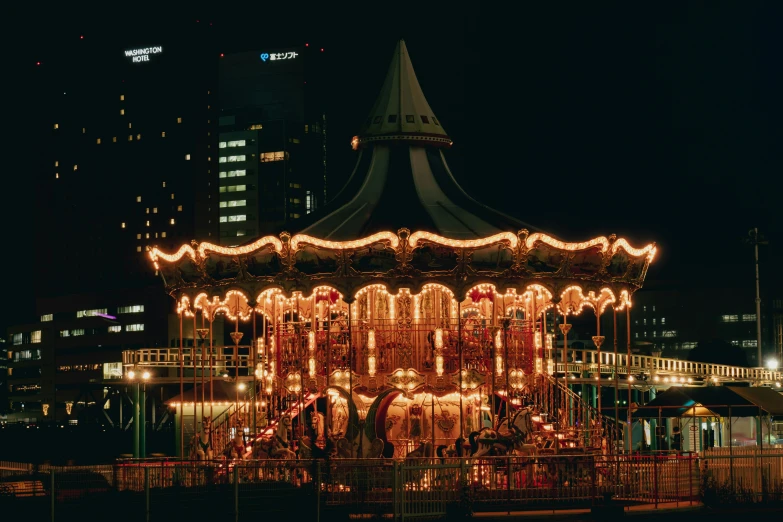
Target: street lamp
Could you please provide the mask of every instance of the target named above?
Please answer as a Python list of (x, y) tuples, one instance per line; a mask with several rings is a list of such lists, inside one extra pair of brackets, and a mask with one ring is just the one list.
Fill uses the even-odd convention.
[(128, 378), (134, 385), (133, 430), (133, 450), (134, 458), (146, 458), (146, 383), (151, 377), (150, 371), (145, 370), (139, 375), (137, 370), (130, 370), (126, 373)]
[(772, 358), (767, 360), (767, 365), (766, 363), (767, 368), (771, 371), (776, 371), (778, 367), (778, 361), (774, 358)]

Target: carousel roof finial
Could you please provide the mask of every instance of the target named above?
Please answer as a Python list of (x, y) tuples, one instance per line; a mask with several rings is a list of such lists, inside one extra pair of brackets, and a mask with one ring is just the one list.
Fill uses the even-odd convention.
[(359, 139), (354, 142), (357, 146), (361, 143), (385, 141), (414, 141), (418, 143), (449, 147), (452, 143), (427, 101), (420, 86), (409, 56), (404, 40), (399, 40), (383, 86), (370, 114), (361, 131)]

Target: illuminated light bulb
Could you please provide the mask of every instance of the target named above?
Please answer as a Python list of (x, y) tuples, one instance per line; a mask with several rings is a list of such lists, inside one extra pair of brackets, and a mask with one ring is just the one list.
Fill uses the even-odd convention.
[(150, 378), (150, 372), (148, 371), (144, 371), (142, 375), (142, 377), (145, 381), (146, 380)]
[(246, 388), (246, 387), (245, 383), (240, 383), (238, 384), (238, 388), (240, 391), (244, 391)]
[(628, 382), (634, 382), (634, 377), (632, 376), (628, 376)]
[(502, 330), (498, 330), (496, 333), (495, 338), (495, 348), (498, 349), (502, 349), (503, 347), (503, 334)]
[(132, 380), (135, 378), (135, 371), (131, 370), (127, 372), (127, 374), (128, 378)]
[(655, 377), (654, 375), (654, 381), (657, 382), (661, 379), (656, 375)]
[(667, 377), (665, 377), (664, 380), (665, 383), (668, 383), (669, 382), (669, 378)]
[(501, 355), (497, 355), (495, 359), (496, 369), (496, 374), (498, 375), (502, 375), (504, 366), (503, 363), (503, 358)]
[(435, 358), (436, 372), (438, 376), (442, 376), (444, 372), (444, 359), (443, 355), (439, 353), (440, 354), (437, 354)]
[(438, 328), (436, 329), (435, 330), (435, 341), (434, 339), (435, 348), (438, 350), (442, 349), (444, 344), (443, 341), (443, 332), (442, 328)]

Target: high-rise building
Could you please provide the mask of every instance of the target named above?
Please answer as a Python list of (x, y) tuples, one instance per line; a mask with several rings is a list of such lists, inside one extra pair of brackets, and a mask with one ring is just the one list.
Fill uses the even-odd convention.
[(207, 239), (217, 235), (217, 221), (210, 216), (211, 195), (209, 181), (217, 166), (217, 54), (211, 51), (208, 34), (197, 25), (187, 32), (178, 32), (176, 39), (131, 36), (122, 44), (92, 43), (47, 64), (38, 82), (51, 137), (42, 150), (39, 186), (37, 243), (42, 247), (38, 256), (44, 267), (39, 294), (50, 295), (85, 290), (85, 285), (94, 284), (104, 287), (119, 279), (126, 285), (154, 277), (144, 253), (151, 245), (175, 245), (194, 238)]
[(235, 245), (280, 228), (312, 211), (324, 202), (326, 194), (326, 134), (327, 126), (324, 90), (324, 56), (322, 49), (306, 46), (229, 54), (220, 59), (219, 88), (220, 109), (217, 175), (220, 243), (228, 245)]

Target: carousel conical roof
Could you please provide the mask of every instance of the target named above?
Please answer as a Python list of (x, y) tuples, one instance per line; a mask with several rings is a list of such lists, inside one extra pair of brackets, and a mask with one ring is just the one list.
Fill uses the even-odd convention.
[(359, 136), (355, 137), (353, 143), (359, 154), (355, 168), (346, 185), (323, 209), (297, 222), (296, 232), (330, 241), (347, 241), (386, 231), (395, 232), (402, 228), (429, 232), (453, 239), (477, 239), (504, 232), (515, 232), (523, 228), (539, 230), (534, 227), (476, 201), (465, 192), (455, 180), (442, 150), (452, 144), (425, 97), (413, 68), (405, 43), (401, 40), (398, 44), (381, 91)]

